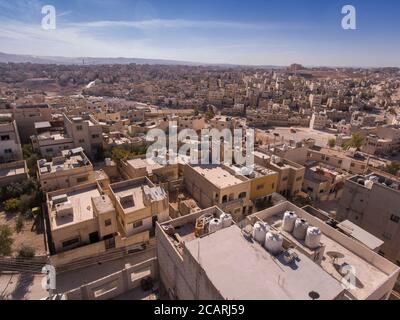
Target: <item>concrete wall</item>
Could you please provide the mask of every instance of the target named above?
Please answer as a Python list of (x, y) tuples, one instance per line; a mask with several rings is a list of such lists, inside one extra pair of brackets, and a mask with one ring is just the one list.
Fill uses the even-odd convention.
[(12, 183), (18, 183), (23, 181), (29, 178), (28, 171), (26, 164), (26, 161), (19, 161), (15, 162), (2, 164), (0, 166), (0, 171), (7, 170), (5, 171), (19, 169), (23, 168), (23, 172), (10, 175), (1, 176), (0, 179), (0, 187), (4, 187), (7, 186)]
[[(207, 276), (189, 252), (184, 249), (182, 256), (171, 243), (159, 224), (157, 224), (156, 230), (157, 252), (160, 274), (160, 278), (171, 299), (188, 300), (221, 300), (222, 298), (210, 281)], [(202, 215), (208, 213), (215, 213), (217, 216), (223, 212), (216, 207), (213, 207), (208, 209), (182, 217), (173, 220), (167, 223), (176, 227), (184, 225), (187, 223), (193, 223)]]
[(127, 292), (136, 288), (140, 287), (141, 280), (150, 277), (154, 280), (158, 280), (158, 269), (157, 260), (154, 258), (133, 266), (128, 267), (119, 272), (115, 273), (91, 283), (84, 285), (79, 288), (70, 291), (66, 293), (67, 300), (105, 300), (112, 299)]
[(352, 181), (346, 181), (339, 207), (337, 218), (339, 221), (348, 220), (358, 225), (375, 236), (384, 241), (384, 244), (381, 249), (385, 256), (394, 261), (400, 262), (400, 224), (390, 220), (392, 215), (400, 216), (399, 210), (400, 204), (400, 192), (375, 183), (371, 190)]

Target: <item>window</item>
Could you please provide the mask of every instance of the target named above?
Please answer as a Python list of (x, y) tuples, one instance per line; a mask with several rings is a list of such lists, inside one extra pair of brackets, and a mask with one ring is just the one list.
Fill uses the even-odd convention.
[(62, 245), (65, 249), (65, 247), (69, 247), (77, 244), (81, 241), (80, 240), (79, 238), (75, 238), (70, 240), (69, 240), (62, 243)]
[(257, 190), (260, 190), (264, 189), (265, 186), (266, 185), (262, 184), (257, 186)]
[(400, 221), (400, 216), (392, 215), (390, 219), (392, 222), (399, 223)]
[(282, 181), (287, 181), (288, 179), (288, 177), (287, 176), (283, 178)]
[(96, 139), (100, 137), (100, 135), (98, 134), (93, 134), (92, 137), (94, 139)]
[(80, 143), (84, 143), (86, 141), (84, 139), (80, 139), (79, 142)]
[(247, 194), (246, 192), (243, 192), (239, 194), (239, 199), (243, 199), (246, 198)]
[(12, 149), (5, 149), (4, 152), (6, 154), (11, 154), (12, 153)]
[(137, 222), (136, 222), (132, 224), (132, 226), (134, 229), (139, 228), (143, 226), (143, 221), (142, 220)]
[(112, 225), (112, 220), (111, 219), (107, 219), (106, 221), (105, 219), (105, 226), (107, 227)]
[(76, 128), (77, 131), (82, 131), (83, 129), (82, 125), (77, 125)]
[(47, 148), (46, 151), (46, 153), (52, 153), (53, 151), (53, 149), (51, 148)]
[(3, 135), (5, 136), (1, 136), (1, 141), (6, 141), (10, 140), (10, 136), (8, 135)]

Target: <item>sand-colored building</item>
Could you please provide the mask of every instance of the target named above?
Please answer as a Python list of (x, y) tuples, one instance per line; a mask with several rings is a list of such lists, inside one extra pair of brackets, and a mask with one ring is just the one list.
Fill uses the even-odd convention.
[(284, 196), (290, 197), (294, 197), (301, 191), (305, 173), (305, 167), (292, 161), (273, 155), (269, 155), (263, 152), (259, 151), (255, 151), (254, 154), (255, 164), (268, 168), (278, 173), (276, 192), (277, 192)]
[[(400, 268), (356, 241), (299, 208), (288, 202), (284, 202), (274, 207), (256, 213), (237, 225), (217, 206), (157, 225), (156, 236), (160, 279), (169, 298), (179, 300), (371, 300), (388, 299), (393, 287), (400, 272)], [(302, 240), (296, 239), (291, 232), (282, 231), (282, 217), (288, 210), (320, 230), (320, 241), (312, 249)], [(256, 222), (268, 224), (268, 228), (276, 235), (274, 239), (282, 240), (276, 247), (256, 239), (254, 231)], [(356, 279), (353, 287), (343, 271), (346, 267), (355, 269)]]
[(53, 158), (51, 162), (44, 159), (38, 161), (38, 177), (42, 190), (46, 192), (69, 188), (77, 185), (91, 183), (95, 182), (96, 180), (92, 164), (85, 154), (82, 148), (75, 149), (62, 151), (62, 156)]
[(11, 184), (12, 183), (19, 183), (29, 178), (27, 165), (25, 160), (21, 160), (19, 161), (0, 164), (0, 188), (5, 187)]
[(234, 169), (224, 165), (186, 165), (184, 168), (184, 183), (188, 191), (191, 195), (202, 208), (208, 208), (216, 205), (232, 215), (236, 221), (240, 221), (247, 215), (253, 213), (253, 203), (251, 200), (251, 180), (243, 175), (237, 173)]
[(146, 177), (120, 182), (110, 185), (110, 195), (116, 209), (117, 218), (125, 236), (130, 236), (138, 234), (145, 231), (153, 232), (156, 222), (163, 222), (169, 219), (169, 201), (168, 195), (163, 188), (156, 186)]
[(107, 241), (107, 247), (111, 248), (115, 247), (115, 242), (114, 238), (118, 232), (115, 210), (111, 200), (108, 196), (103, 194), (97, 183), (92, 183), (47, 193), (47, 206), (50, 225), (51, 244), (55, 252), (58, 253), (93, 244), (103, 241)]
[(21, 143), (18, 130), (16, 121), (12, 119), (12, 114), (2, 114), (0, 117), (0, 163), (9, 162), (20, 160), (23, 158), (22, 152)]
[(400, 215), (399, 211), (400, 201), (400, 180), (396, 177), (387, 174), (382, 172), (375, 172), (365, 175), (357, 175), (346, 180), (342, 197), (339, 203), (337, 218), (339, 221), (348, 220), (357, 225), (384, 241), (384, 244), (381, 249), (381, 254), (395, 262), (400, 264)]

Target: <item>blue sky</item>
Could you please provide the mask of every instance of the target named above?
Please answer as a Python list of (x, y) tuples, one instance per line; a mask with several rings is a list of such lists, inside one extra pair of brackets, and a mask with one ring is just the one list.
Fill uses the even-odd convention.
[[(396, 0), (273, 0), (147, 0), (44, 0), (0, 0), (0, 51), (10, 53), (61, 56), (126, 57), (173, 59), (199, 62), (262, 65), (286, 65), (296, 62), (306, 65), (353, 66), (400, 66), (400, 1)], [(357, 8), (357, 30), (343, 30), (341, 26), (342, 15), (341, 8), (349, 3)], [(57, 30), (42, 30), (41, 25), (42, 16), (41, 9), (43, 5), (54, 5), (57, 13)]]

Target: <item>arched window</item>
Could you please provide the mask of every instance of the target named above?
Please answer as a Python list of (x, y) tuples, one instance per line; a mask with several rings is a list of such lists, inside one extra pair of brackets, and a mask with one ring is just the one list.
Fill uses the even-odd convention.
[(224, 195), (222, 199), (222, 203), (226, 203), (228, 200), (228, 196), (226, 195)]

